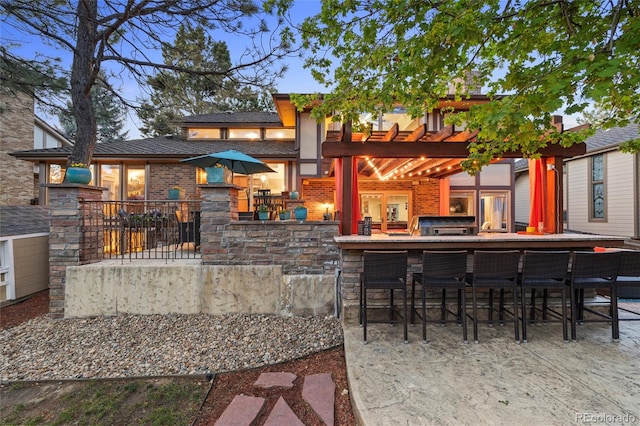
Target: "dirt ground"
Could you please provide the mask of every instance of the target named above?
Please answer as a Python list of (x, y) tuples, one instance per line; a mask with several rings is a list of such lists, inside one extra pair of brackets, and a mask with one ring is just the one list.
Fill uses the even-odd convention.
[[(135, 403), (149, 411), (153, 409), (153, 405), (163, 403), (150, 394), (169, 381), (174, 383), (191, 382), (193, 392), (199, 400), (195, 406), (177, 399), (184, 412), (185, 424), (212, 425), (237, 393), (265, 398), (266, 402), (256, 424), (262, 425), (278, 399), (281, 395), (301, 421), (308, 426), (324, 424), (302, 397), (302, 384), (306, 375), (330, 372), (336, 385), (335, 402), (335, 425), (354, 425), (355, 421), (349, 395), (343, 346), (337, 347), (296, 360), (254, 369), (215, 375), (212, 384), (201, 377), (168, 379), (164, 378), (154, 378), (144, 379), (135, 386), (126, 379), (98, 381), (60, 381), (41, 383), (30, 382), (5, 384), (0, 386), (2, 419), (17, 408), (24, 412), (40, 413), (43, 419), (56, 413), (65, 412), (65, 404), (78, 404), (67, 395), (82, 394), (88, 386), (90, 395), (98, 395), (105, 392), (108, 386), (121, 385), (120, 392), (125, 394), (125, 401), (103, 417), (110, 424), (135, 424), (149, 420), (132, 419), (131, 412)], [(0, 308), (0, 331), (48, 312), (48, 291), (44, 291), (25, 301)], [(291, 372), (297, 376), (292, 389), (274, 388), (270, 389), (254, 388), (253, 384), (261, 372)], [(164, 424), (176, 424), (176, 418), (167, 417)], [(76, 417), (67, 423), (63, 420), (57, 424), (70, 424), (78, 422)], [(116, 393), (113, 398), (119, 398), (120, 393)], [(161, 420), (153, 424), (163, 424)], [(105, 389), (96, 386), (96, 382)]]

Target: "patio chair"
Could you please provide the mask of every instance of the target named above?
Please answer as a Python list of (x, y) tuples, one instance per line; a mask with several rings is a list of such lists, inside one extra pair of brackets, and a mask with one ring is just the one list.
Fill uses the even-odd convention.
[[(443, 324), (447, 322), (454, 322), (462, 325), (463, 335), (463, 341), (467, 344), (466, 299), (466, 289), (468, 285), (466, 281), (467, 263), (467, 251), (424, 251), (422, 259), (422, 272), (413, 273), (411, 292), (411, 321), (413, 325), (416, 312), (415, 305), (415, 285), (421, 285), (421, 313), (417, 315), (422, 319), (422, 327), (423, 341), (427, 343), (426, 330), (426, 322), (437, 322)], [(438, 289), (442, 291), (440, 305), (440, 319), (427, 319), (426, 294), (428, 289)], [(453, 312), (446, 307), (446, 293), (448, 289), (457, 290), (457, 312)], [(447, 314), (455, 314), (455, 319), (447, 320)]]
[[(619, 299), (640, 299), (640, 251), (630, 251), (620, 251), (621, 261), (617, 279), (617, 287)], [(625, 307), (618, 306), (619, 311), (629, 314), (619, 318), (619, 321), (640, 321), (640, 312), (629, 309)]]
[[(522, 317), (522, 340), (527, 343), (527, 323), (535, 321), (535, 314), (537, 310), (535, 293), (536, 289), (544, 289), (542, 312), (542, 321), (547, 323), (549, 311), (556, 318), (561, 318), (563, 329), (563, 339), (568, 342), (567, 317), (567, 307), (566, 280), (570, 255), (570, 251), (535, 251), (525, 250), (523, 257), (523, 264), (520, 282)], [(553, 289), (561, 291), (561, 302), (560, 313), (548, 307), (548, 291)], [(527, 319), (526, 290), (531, 288), (531, 315)]]
[[(360, 320), (363, 326), (363, 341), (367, 343), (367, 323), (403, 323), (404, 329), (404, 342), (408, 343), (407, 316), (407, 285), (406, 281), (408, 256), (408, 251), (364, 251), (363, 258), (363, 270), (360, 276)], [(370, 319), (368, 310), (375, 307), (379, 308), (379, 305), (370, 307), (368, 303), (367, 290), (389, 290), (389, 305), (384, 307), (389, 308), (389, 319)], [(403, 305), (402, 314), (394, 305), (394, 291), (400, 291)], [(402, 319), (395, 319), (396, 313)]]
[(176, 250), (181, 247), (186, 243), (195, 242), (195, 226), (194, 221), (183, 221), (183, 215), (181, 210), (176, 210), (175, 215), (178, 226), (178, 241), (176, 244)]
[[(573, 252), (569, 284), (571, 301), (571, 334), (572, 340), (576, 341), (576, 327), (578, 323), (591, 322), (606, 322), (611, 323), (613, 341), (617, 341), (619, 337), (619, 329), (617, 299), (617, 287), (616, 283), (618, 271), (620, 266), (621, 256), (619, 252)], [(584, 289), (608, 289), (610, 293), (610, 304), (609, 314), (585, 306)], [(588, 318), (584, 316), (584, 311), (592, 315)]]
[(489, 251), (475, 250), (473, 257), (473, 274), (472, 285), (474, 340), (478, 344), (478, 289), (489, 289), (488, 314), (488, 321), (491, 326), (493, 323), (493, 289), (500, 289), (500, 319), (502, 322), (505, 311), (504, 302), (504, 290), (511, 290), (513, 294), (513, 310), (512, 314), (514, 323), (514, 335), (516, 342), (519, 342), (518, 307), (517, 299), (518, 271), (520, 256), (520, 252), (516, 250), (502, 251)]

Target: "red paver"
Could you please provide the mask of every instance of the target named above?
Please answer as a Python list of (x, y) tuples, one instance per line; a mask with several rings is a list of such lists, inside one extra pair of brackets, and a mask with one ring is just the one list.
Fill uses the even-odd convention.
[(259, 377), (254, 384), (253, 386), (266, 388), (277, 387), (293, 388), (293, 381), (298, 377), (294, 374), (289, 372), (268, 372), (266, 373), (261, 373)]
[(304, 426), (304, 425), (295, 414), (288, 405), (281, 395), (263, 426)]
[(329, 373), (322, 373), (306, 376), (303, 385), (302, 393), (303, 399), (309, 403), (312, 408), (324, 422), (328, 426), (334, 426), (335, 385)]
[(265, 401), (264, 398), (248, 396), (246, 395), (236, 395), (232, 401), (228, 406), (223, 413), (215, 423), (215, 426), (250, 426), (260, 412)]

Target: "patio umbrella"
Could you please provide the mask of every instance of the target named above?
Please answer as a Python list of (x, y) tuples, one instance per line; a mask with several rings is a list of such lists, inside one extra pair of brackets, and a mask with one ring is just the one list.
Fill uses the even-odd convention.
[(276, 172), (260, 160), (233, 149), (180, 160), (181, 162), (188, 163), (202, 168), (213, 167), (217, 164), (223, 165), (233, 173), (238, 173), (248, 175), (259, 173), (272, 172)]

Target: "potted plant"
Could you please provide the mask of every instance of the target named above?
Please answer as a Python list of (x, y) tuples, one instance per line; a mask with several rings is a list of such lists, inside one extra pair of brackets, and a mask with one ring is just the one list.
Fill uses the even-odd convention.
[(168, 191), (168, 196), (169, 200), (179, 200), (180, 198), (180, 191), (181, 191), (180, 187), (176, 186), (172, 186)]
[(307, 209), (306, 207), (302, 205), (298, 205), (294, 210), (294, 215), (296, 220), (304, 221), (307, 217)]
[(258, 212), (258, 216), (259, 220), (268, 220), (269, 218), (269, 213), (268, 206), (263, 204), (264, 205), (260, 205), (257, 210)]
[(88, 165), (84, 163), (76, 162), (72, 162), (66, 172), (66, 181), (69, 183), (90, 184), (92, 176)]
[(207, 175), (207, 183), (221, 183), (225, 182), (225, 167), (217, 162), (213, 167), (209, 167), (205, 168)]
[(291, 217), (291, 213), (289, 209), (284, 209), (279, 212), (279, 216), (280, 220), (289, 220)]

